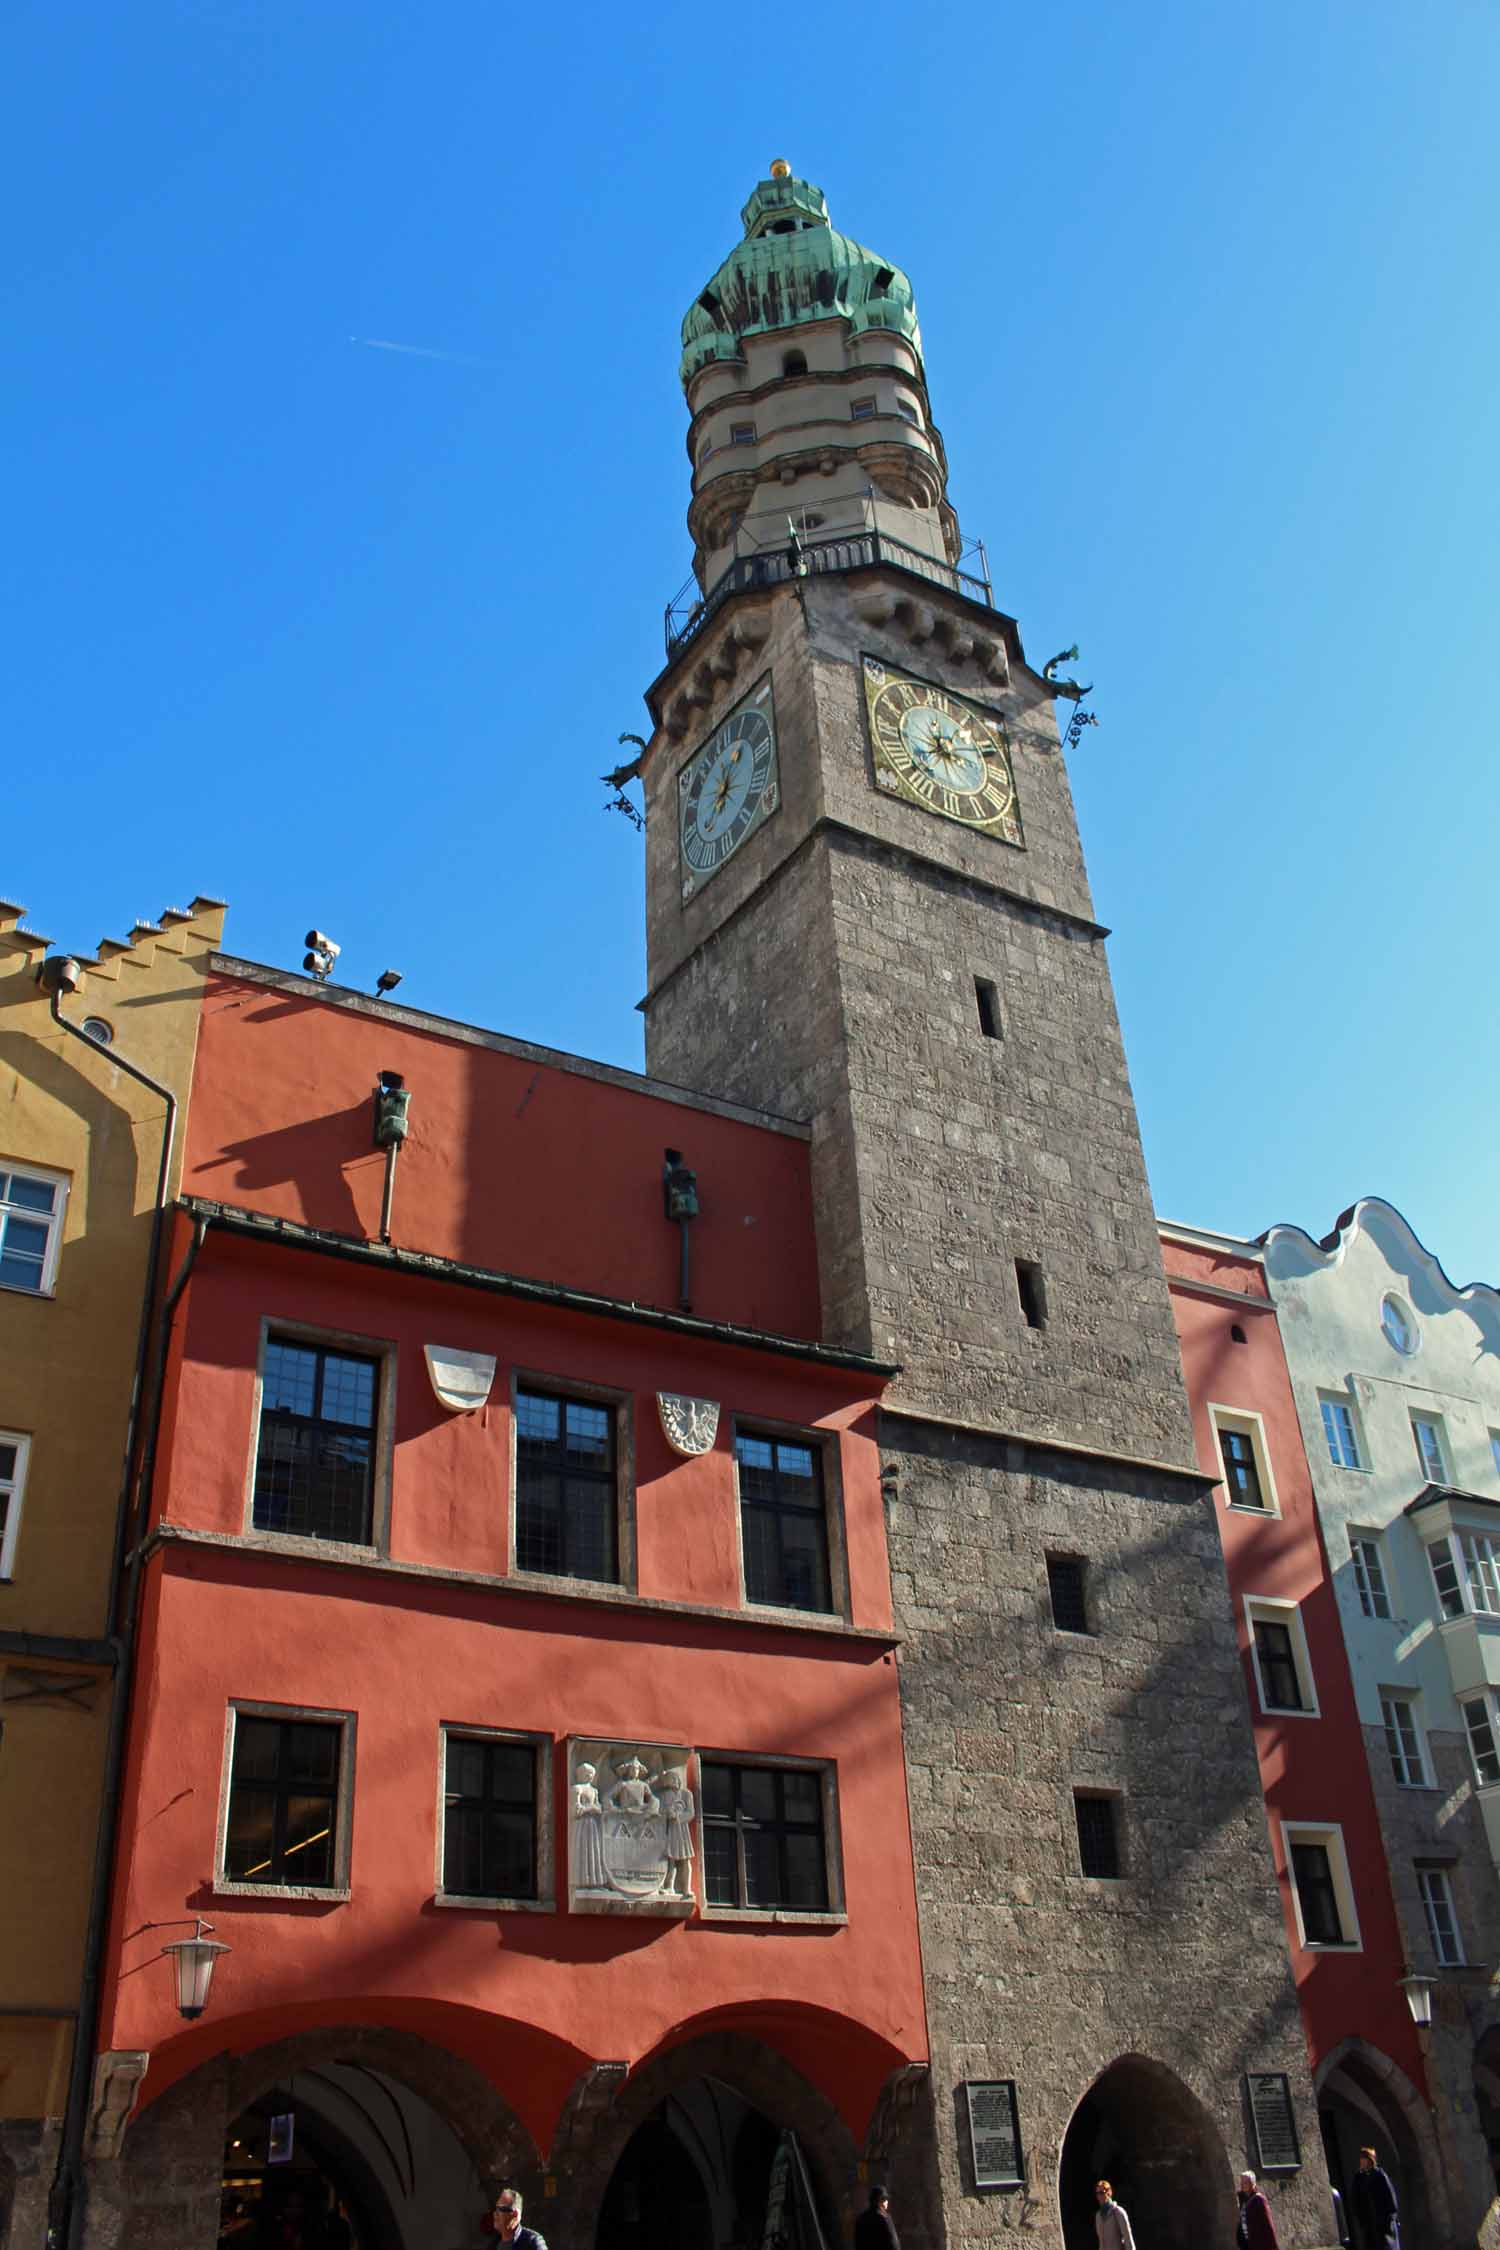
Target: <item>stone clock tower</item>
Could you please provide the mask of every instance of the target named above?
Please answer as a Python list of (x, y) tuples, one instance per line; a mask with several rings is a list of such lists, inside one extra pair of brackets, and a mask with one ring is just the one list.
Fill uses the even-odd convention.
[[(1149, 2250), (1231, 2238), (1233, 2170), (1256, 2161), (1245, 2115), (1245, 2075), (1287, 2072), (1306, 2165), (1321, 2159), (1208, 1481), (1198, 1472), (1129, 1081), (1054, 716), (1057, 688), (1027, 662), (1017, 628), (965, 564), (909, 281), (893, 264), (831, 229), (822, 192), (778, 163), (744, 206), (744, 235), (683, 320), (697, 601), (674, 618), (667, 666), (649, 692), (647, 1061), (653, 1076), (811, 1121), (825, 1340), (901, 1363), (881, 1425), (932, 2053), (931, 2100), (914, 2120), (901, 2222), (964, 2242), (1015, 2224), (1046, 2243), (1092, 2242), (1093, 2181), (1109, 2168)], [(1013, 2085), (1022, 2186), (986, 2185), (995, 2144), (968, 2122), (1004, 2108)], [(1277, 2192), (1283, 2242), (1320, 2240), (1320, 2187), (1303, 2171)]]

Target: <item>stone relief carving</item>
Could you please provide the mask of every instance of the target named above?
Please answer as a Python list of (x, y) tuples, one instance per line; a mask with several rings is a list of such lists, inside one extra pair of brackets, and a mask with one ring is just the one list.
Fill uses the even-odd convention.
[(495, 1356), (427, 1343), (424, 1352), (434, 1391), (440, 1403), (452, 1413), (472, 1412), (486, 1404), (489, 1398), (496, 1367)]
[(679, 1394), (657, 1393), (657, 1401), (661, 1425), (668, 1442), (677, 1453), (688, 1456), (701, 1455), (711, 1450), (716, 1440), (720, 1411), (719, 1402)]
[(687, 1914), (695, 1904), (693, 1881), (695, 1800), (687, 1779), (692, 1753), (687, 1747), (577, 1739), (569, 1744), (568, 1784), (570, 1905), (577, 1911)]

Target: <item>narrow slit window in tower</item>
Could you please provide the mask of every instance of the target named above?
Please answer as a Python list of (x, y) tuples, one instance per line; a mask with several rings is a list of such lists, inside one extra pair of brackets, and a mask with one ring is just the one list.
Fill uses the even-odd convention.
[(799, 350), (791, 350), (784, 355), (782, 363), (782, 373), (784, 377), (804, 375), (808, 372), (808, 364), (805, 354)]
[(1047, 1317), (1045, 1282), (1040, 1265), (1034, 1261), (1019, 1258), (1014, 1262), (1020, 1308), (1028, 1326), (1038, 1330), (1045, 1328)]
[(986, 1038), (1000, 1040), (1004, 1035), (997, 986), (992, 980), (976, 976), (974, 982), (976, 1004), (981, 1032)]

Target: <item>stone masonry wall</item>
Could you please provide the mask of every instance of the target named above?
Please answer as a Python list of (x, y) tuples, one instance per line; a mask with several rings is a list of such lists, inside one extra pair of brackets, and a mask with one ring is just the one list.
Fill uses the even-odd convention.
[[(665, 759), (651, 783), (649, 1068), (657, 1075), (811, 1121), (825, 1336), (900, 1362), (882, 1442), (894, 1483), (889, 1528), (933, 2067), (933, 2114), (949, 2243), (968, 2246), (1009, 2225), (1059, 2244), (1058, 2166), (1068, 2121), (1101, 2071), (1131, 2054), (1176, 2075), (1210, 2121), (1204, 2239), (1230, 2238), (1230, 2168), (1251, 2161), (1241, 2107), (1246, 2069), (1290, 2073), (1307, 2168), (1275, 2195), (1284, 2245), (1328, 2239), (1320, 2146), (1217, 1536), (1199, 1493), (1178, 1350), (1113, 999), (1047, 691), (1028, 674), (984, 678), (943, 598), (883, 605), (879, 585), (852, 578), (783, 589), (758, 649), (776, 684), (782, 811), (682, 910)], [(858, 666), (866, 653), (1005, 716), (1027, 846), (1018, 852), (876, 790)], [(1017, 2078), (1032, 2175), (1025, 2199), (980, 2195), (964, 2174), (956, 2103), (966, 2079)], [(1119, 1882), (1079, 1874), (1074, 1788), (1118, 1793), (1127, 1860)], [(1085, 1558), (1095, 1615), (1088, 1637), (1056, 1633), (1047, 1599), (1047, 1549)], [(1046, 1322), (1028, 1324), (1017, 1288), (1017, 1259), (1041, 1268)], [(1003, 1037), (984, 1036), (974, 978), (998, 986)], [(705, 677), (704, 732), (723, 714)]]

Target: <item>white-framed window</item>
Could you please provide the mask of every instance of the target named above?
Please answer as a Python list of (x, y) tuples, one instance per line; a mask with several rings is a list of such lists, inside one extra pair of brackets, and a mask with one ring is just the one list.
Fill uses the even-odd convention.
[(730, 444), (736, 446), (745, 446), (754, 445), (757, 441), (757, 432), (755, 423), (735, 423), (730, 426)]
[(1445, 1867), (1418, 1863), (1416, 1873), (1429, 1938), (1439, 1967), (1462, 1967), (1466, 1960), (1457, 1918), (1449, 1875)]
[(12, 1579), (15, 1550), (19, 1532), (31, 1438), (21, 1433), (0, 1430), (0, 1581)]
[(1444, 1617), (1455, 1618), (1467, 1613), (1500, 1616), (1500, 1547), (1488, 1535), (1464, 1531), (1441, 1535), (1429, 1542), (1427, 1551), (1440, 1606)]
[(1495, 1722), (1493, 1690), (1460, 1701), (1476, 1779), (1481, 1787), (1500, 1786), (1500, 1750)]
[(1364, 1467), (1353, 1409), (1348, 1400), (1335, 1394), (1319, 1394), (1320, 1412), (1330, 1459), (1334, 1466), (1358, 1470)]
[(235, 1700), (228, 1708), (218, 1856), (219, 1887), (232, 1893), (273, 1893), (342, 1898), (349, 1892), (356, 1718), (352, 1712)]
[(1420, 1464), (1429, 1482), (1446, 1486), (1449, 1482), (1444, 1435), (1440, 1418), (1430, 1415), (1412, 1413), (1411, 1419), (1412, 1432)]
[(1363, 1950), (1341, 1828), (1333, 1823), (1282, 1821), (1282, 1831), (1301, 1945), (1309, 1950)]
[(1498, 1475), (1500, 1473), (1500, 1430), (1490, 1429), (1488, 1433), (1493, 1463)]
[(1254, 1412), (1210, 1403), (1209, 1412), (1215, 1431), (1223, 1469), (1226, 1503), (1231, 1507), (1263, 1514), (1279, 1515), (1280, 1511), (1261, 1415)]
[(551, 1744), (549, 1737), (477, 1725), (445, 1724), (440, 1731), (437, 1897), (438, 1903), (542, 1911), (553, 1907)]
[(50, 1295), (53, 1291), (69, 1183), (66, 1174), (0, 1161), (0, 1286), (35, 1295)]
[(1405, 1301), (1392, 1292), (1382, 1298), (1380, 1317), (1382, 1330), (1391, 1346), (1404, 1356), (1411, 1356), (1417, 1351), (1420, 1339), (1416, 1321)]
[(1431, 1781), (1418, 1713), (1417, 1699), (1413, 1694), (1392, 1688), (1380, 1688), (1380, 1704), (1388, 1754), (1394, 1778), (1398, 1784), (1408, 1787), (1428, 1787)]
[(1303, 1624), (1297, 1602), (1253, 1596), (1246, 1598), (1245, 1607), (1260, 1704), (1266, 1714), (1318, 1717), (1318, 1704)]
[(1379, 1539), (1374, 1535), (1350, 1532), (1350, 1552), (1355, 1584), (1363, 1614), (1374, 1619), (1390, 1619), (1392, 1612)]
[(875, 417), (876, 411), (876, 402), (873, 396), (854, 399), (851, 403), (851, 419), (858, 421)]

